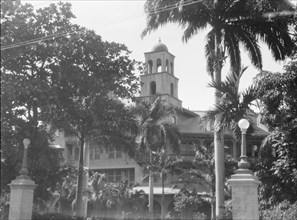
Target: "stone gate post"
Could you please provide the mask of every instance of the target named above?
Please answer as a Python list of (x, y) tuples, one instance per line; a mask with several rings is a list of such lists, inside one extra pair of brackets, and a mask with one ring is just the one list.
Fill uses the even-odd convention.
[(32, 181), (28, 175), (27, 162), (27, 149), (30, 143), (30, 139), (24, 139), (23, 144), (24, 142), (24, 149), (23, 164), (19, 176), (9, 184), (11, 189), (10, 200), (9, 216), (9, 220), (31, 220), (32, 217), (33, 201), (34, 190), (36, 186), (34, 182), (35, 181)]

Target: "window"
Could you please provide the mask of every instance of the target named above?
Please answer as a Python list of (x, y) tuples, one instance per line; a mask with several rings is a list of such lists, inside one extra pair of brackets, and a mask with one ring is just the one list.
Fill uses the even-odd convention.
[(180, 153), (182, 156), (195, 156), (195, 152), (194, 148), (195, 144), (193, 143), (183, 143), (185, 144), (181, 144), (181, 148)]
[(122, 154), (120, 150), (116, 149), (112, 146), (110, 146), (108, 150), (108, 154), (109, 156), (107, 157), (112, 158), (121, 158), (122, 156)]
[(120, 182), (121, 180), (121, 171), (122, 170), (118, 169), (116, 170), (115, 171), (115, 182)]
[(116, 151), (116, 158), (121, 158), (122, 155), (120, 150), (116, 150), (115, 153)]
[(170, 64), (171, 72), (171, 74), (174, 74), (174, 67), (172, 61)]
[(153, 64), (152, 60), (149, 60), (148, 63), (148, 73), (151, 74), (152, 72)]
[(157, 65), (157, 72), (161, 72), (162, 70), (162, 63), (161, 59), (157, 59), (157, 63), (156, 61)]
[(114, 172), (115, 174), (114, 169), (111, 169), (107, 171), (107, 178), (108, 182), (114, 182)]
[(134, 168), (130, 169), (129, 170), (129, 181), (130, 183), (134, 183), (135, 181), (135, 172)]
[(166, 72), (169, 72), (169, 63), (167, 59), (166, 62)]
[(151, 95), (155, 95), (156, 93), (156, 82), (154, 81), (153, 80), (150, 84), (150, 93)]
[(112, 146), (110, 146), (108, 150), (108, 154), (109, 156), (107, 157), (111, 158), (114, 158), (114, 147)]
[(74, 160), (77, 161), (78, 161), (79, 157), (79, 149), (77, 146), (75, 149), (74, 156)]
[(171, 83), (170, 88), (170, 92), (171, 96), (174, 96), (174, 87), (173, 83)]
[(102, 153), (100, 148), (99, 147), (95, 147), (94, 150), (95, 150), (94, 155), (94, 159), (100, 159), (100, 153)]
[(100, 147), (96, 146), (92, 147), (90, 147), (90, 155), (89, 153), (90, 157), (90, 160), (93, 160), (100, 159), (100, 154), (102, 153), (102, 149)]
[(89, 159), (92, 160), (93, 160), (94, 156), (94, 147), (90, 147), (89, 152)]
[(172, 123), (175, 124), (177, 123), (177, 120), (175, 116), (172, 116)]

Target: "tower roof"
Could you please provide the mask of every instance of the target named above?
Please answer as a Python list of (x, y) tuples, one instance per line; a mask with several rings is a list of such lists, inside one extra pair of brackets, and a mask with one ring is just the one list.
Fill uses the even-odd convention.
[(154, 52), (164, 51), (168, 52), (168, 48), (165, 44), (161, 43), (160, 39), (159, 42), (153, 47), (151, 51)]

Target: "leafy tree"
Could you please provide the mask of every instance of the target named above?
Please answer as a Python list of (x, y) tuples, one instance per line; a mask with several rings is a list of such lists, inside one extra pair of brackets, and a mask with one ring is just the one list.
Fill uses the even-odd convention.
[(125, 181), (114, 183), (108, 182), (106, 176), (102, 174), (95, 172), (91, 177), (90, 185), (85, 192), (88, 196), (90, 202), (91, 201), (96, 209), (97, 210), (105, 210), (115, 208), (119, 216), (123, 213), (132, 213), (136, 214), (140, 209), (145, 199), (145, 195), (143, 191), (136, 191), (132, 189), (132, 185), (130, 185)]
[[(215, 198), (216, 200), (215, 193), (216, 190), (215, 185), (215, 178), (216, 180), (215, 171), (215, 167), (214, 152), (213, 148), (204, 146), (195, 145), (194, 147), (196, 152), (195, 158), (189, 168), (181, 168), (181, 172), (183, 173), (182, 178), (186, 180), (197, 182), (205, 186), (209, 189), (209, 192), (201, 194), (194, 192), (192, 196), (197, 200), (195, 203), (200, 204), (209, 204), (211, 207), (211, 219), (215, 219)], [(234, 159), (233, 159), (231, 155), (227, 155), (225, 158), (226, 176), (226, 181), (233, 174), (236, 167), (236, 163)], [(230, 190), (226, 184), (224, 189), (226, 197), (230, 199)], [(176, 205), (178, 205), (177, 209), (181, 209), (181, 206), (185, 205), (181, 199), (181, 197)], [(187, 203), (189, 198), (186, 198), (184, 194), (183, 197)], [(198, 209), (192, 209), (193, 212)], [(209, 213), (203, 213), (207, 215)]]
[(61, 50), (63, 53), (58, 65), (53, 68), (57, 75), (53, 82), (56, 86), (54, 91), (56, 96), (55, 103), (55, 108), (53, 118), (53, 124), (58, 128), (69, 131), (79, 139), (80, 145), (78, 180), (76, 196), (76, 208), (78, 216), (82, 214), (82, 194), (83, 190), (82, 186), (83, 182), (83, 151), (85, 142), (92, 137), (96, 137), (98, 140), (102, 139), (113, 144), (118, 143), (127, 148), (133, 146), (133, 137), (129, 138), (126, 133), (123, 133), (129, 124), (129, 116), (124, 104), (118, 98), (132, 98), (138, 87), (134, 71), (137, 63), (129, 58), (129, 52), (124, 45), (113, 43), (103, 42), (100, 37), (92, 31), (85, 30), (70, 39), (62, 45)]
[[(61, 3), (34, 11), (33, 7), (29, 4), (22, 5), (19, 1), (1, 1), (1, 85), (2, 83), (1, 95), (1, 189), (8, 190), (7, 184), (17, 175), (21, 165), (23, 152), (22, 147), (22, 140), (28, 137), (31, 141), (28, 155), (30, 175), (37, 185), (34, 196), (34, 202), (41, 206), (51, 197), (46, 189), (55, 187), (60, 178), (57, 174), (62, 157), (61, 152), (51, 147), (51, 143), (52, 131), (48, 130), (46, 125), (49, 121), (49, 116), (47, 111), (49, 103), (51, 99), (51, 90), (47, 81), (52, 72), (50, 68), (54, 60), (54, 55), (58, 50), (56, 41), (50, 40), (45, 43), (37, 44), (31, 44), (32, 39), (54, 34), (66, 30), (70, 23), (70, 19), (74, 17), (70, 10), (70, 5)], [(31, 43), (25, 45), (23, 42)]]
[[(29, 137), (33, 146), (45, 145), (49, 137), (44, 137), (43, 141), (37, 136), (38, 130), (47, 135), (46, 125), (51, 125), (52, 129), (60, 129), (78, 136), (80, 140), (81, 152), (79, 162), (80, 166), (78, 178), (77, 197), (77, 203), (78, 214), (81, 214), (82, 188), (83, 145), (88, 137), (93, 136), (106, 139), (110, 142), (117, 142), (124, 141), (124, 147), (132, 146), (133, 142), (130, 136), (123, 132), (119, 128), (124, 130), (130, 122), (123, 103), (118, 99), (132, 98), (138, 87), (137, 79), (134, 74), (137, 68), (137, 62), (129, 58), (130, 51), (122, 44), (105, 42), (93, 31), (71, 24), (71, 20), (74, 16), (69, 3), (52, 4), (45, 8), (36, 10), (29, 4), (22, 5), (19, 0), (15, 2), (3, 1), (1, 9), (1, 19), (4, 23), (1, 27), (1, 43), (3, 42), (1, 61), (2, 81), (4, 87), (2, 94), (4, 104), (2, 108), (5, 123), (6, 140), (15, 143), (25, 136)], [(24, 131), (27, 135), (18, 135), (17, 141), (10, 133), (16, 134), (16, 124), (21, 122), (29, 123), (31, 128)], [(53, 161), (56, 165), (60, 163)]]
[[(239, 45), (242, 44), (250, 56), (253, 65), (261, 69), (262, 67), (262, 61), (260, 49), (258, 43), (259, 39), (263, 40), (269, 47), (273, 55), (276, 60), (282, 60), (291, 53), (293, 45), (292, 40), (288, 33), (288, 29), (289, 19), (285, 17), (277, 17), (269, 18), (262, 15), (267, 12), (271, 12), (287, 10), (294, 10), (290, 4), (286, 1), (282, 0), (276, 2), (268, 0), (259, 2), (255, 0), (251, 1), (238, 0), (212, 1), (201, 1), (185, 2), (182, 0), (171, 1), (165, 0), (147, 0), (145, 4), (145, 10), (147, 14), (147, 26), (143, 31), (142, 36), (168, 23), (177, 23), (185, 30), (182, 39), (186, 42), (193, 36), (206, 27), (210, 27), (210, 30), (206, 36), (206, 42), (205, 49), (207, 61), (207, 70), (214, 79), (217, 84), (221, 84), (221, 73), (224, 60), (228, 57), (230, 61), (231, 67), (234, 71), (238, 71), (241, 65), (240, 49)], [(215, 122), (214, 143), (216, 159), (217, 193), (217, 201), (216, 205), (218, 218), (223, 218), (223, 205), (224, 201), (223, 197), (224, 175), (224, 158), (223, 137), (218, 126), (221, 120), (221, 115), (217, 115)], [(219, 104), (221, 97), (220, 90), (215, 90), (215, 105)]]
[(291, 61), (285, 67), (285, 73), (277, 73), (263, 72), (258, 75), (256, 80), (257, 94), (260, 101), (260, 109), (262, 116), (262, 122), (269, 128), (271, 132), (264, 141), (260, 149), (260, 155), (261, 159), (256, 167), (258, 176), (262, 182), (260, 193), (263, 203), (263, 209), (268, 208), (273, 205), (277, 205), (280, 202), (286, 199), (292, 203), (296, 202), (297, 194), (297, 146), (296, 138), (297, 128), (297, 88), (297, 60), (294, 56)]
[[(137, 130), (137, 138), (138, 146), (137, 151), (142, 155), (149, 152), (150, 157), (149, 164), (153, 164), (153, 151), (157, 152), (162, 148), (166, 150), (170, 147), (173, 152), (179, 152), (179, 147), (180, 135), (176, 127), (171, 123), (167, 121), (169, 116), (175, 114), (175, 109), (171, 106), (167, 105), (162, 101), (161, 96), (158, 96), (152, 105), (145, 103), (140, 103), (135, 107), (133, 111), (135, 115), (135, 119)], [(150, 218), (153, 218), (153, 172), (152, 168), (149, 172), (149, 208)]]

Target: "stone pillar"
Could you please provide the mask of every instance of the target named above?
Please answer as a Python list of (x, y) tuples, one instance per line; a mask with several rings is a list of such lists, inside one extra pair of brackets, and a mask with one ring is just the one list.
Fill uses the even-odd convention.
[(258, 199), (258, 187), (261, 182), (257, 178), (257, 177), (253, 175), (252, 171), (248, 169), (250, 165), (247, 160), (246, 151), (246, 131), (249, 126), (249, 122), (245, 119), (241, 119), (238, 124), (241, 129), (242, 133), (241, 144), (241, 154), (240, 161), (238, 164), (239, 169), (237, 170), (235, 175), (232, 175), (230, 180), (228, 180), (229, 185), (230, 184), (232, 192), (232, 215), (233, 219), (240, 220), (259, 220)]
[(28, 175), (27, 162), (27, 149), (30, 143), (30, 139), (24, 139), (23, 144), (24, 142), (24, 152), (22, 168), (21, 167), (20, 175), (14, 180), (9, 185), (11, 189), (10, 200), (9, 216), (9, 220), (31, 220), (32, 216), (33, 202), (34, 189), (36, 185), (35, 185), (34, 181), (32, 181)]
[(19, 176), (9, 184), (11, 189), (10, 200), (9, 216), (9, 220), (31, 220), (32, 216), (33, 202), (34, 189), (36, 185), (35, 184), (29, 177), (27, 179), (22, 177), (23, 176)]
[(232, 175), (230, 180), (228, 180), (232, 190), (232, 213), (233, 219), (240, 220), (259, 220), (258, 199), (258, 187), (261, 182), (254, 176), (250, 170), (237, 170), (235, 175)]

